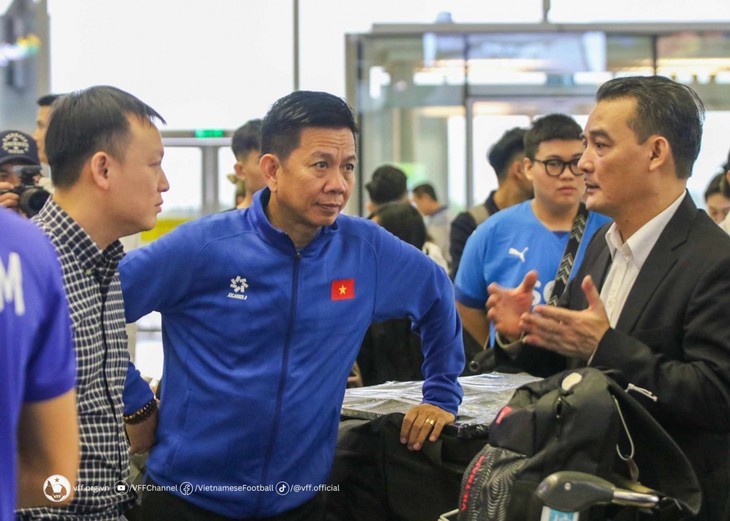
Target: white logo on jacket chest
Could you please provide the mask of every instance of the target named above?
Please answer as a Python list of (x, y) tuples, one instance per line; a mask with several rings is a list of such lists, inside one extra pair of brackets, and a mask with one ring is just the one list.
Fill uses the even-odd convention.
[(231, 279), (229, 287), (233, 289), (233, 291), (228, 293), (227, 297), (230, 298), (240, 300), (247, 300), (247, 295), (245, 295), (245, 291), (249, 286), (247, 279), (239, 276), (235, 276), (237, 277)]

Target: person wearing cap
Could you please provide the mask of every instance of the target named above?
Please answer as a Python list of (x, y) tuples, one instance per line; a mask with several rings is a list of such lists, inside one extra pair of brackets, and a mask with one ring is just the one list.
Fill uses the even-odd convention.
[(21, 184), (20, 166), (37, 166), (40, 174), (40, 161), (36, 142), (30, 135), (18, 130), (7, 130), (0, 133), (0, 205), (19, 212), (19, 194), (12, 190)]

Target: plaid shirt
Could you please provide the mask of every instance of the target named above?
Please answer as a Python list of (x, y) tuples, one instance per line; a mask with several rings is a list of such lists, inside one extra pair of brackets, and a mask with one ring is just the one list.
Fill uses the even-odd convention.
[(115, 520), (135, 503), (136, 495), (132, 490), (121, 494), (116, 492), (115, 483), (126, 478), (129, 473), (129, 448), (122, 422), (123, 407), (122, 398), (128, 364), (127, 342), (123, 301), (117, 266), (124, 253), (121, 243), (117, 240), (102, 252), (84, 229), (50, 199), (34, 220), (50, 238), (56, 248), (63, 269), (64, 283), (70, 306), (77, 362), (77, 400), (81, 445), (81, 458), (76, 495), (70, 505), (62, 508), (33, 508), (19, 511), (20, 519), (67, 520)]

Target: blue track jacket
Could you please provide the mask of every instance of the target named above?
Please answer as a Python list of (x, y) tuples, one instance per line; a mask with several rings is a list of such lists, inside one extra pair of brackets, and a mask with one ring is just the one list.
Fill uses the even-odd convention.
[(340, 215), (332, 226), (325, 227), (309, 245), (298, 252), (287, 235), (271, 226), (263, 212), (271, 193), (267, 188), (257, 193), (251, 209), (220, 213), (183, 225), (148, 246), (129, 253), (119, 265), (128, 322), (132, 322), (154, 310), (162, 313), (164, 370), (157, 442), (148, 461), (148, 473), (157, 484), (174, 487), (171, 492), (202, 508), (233, 518), (266, 517), (294, 508), (316, 495), (318, 485), (326, 482), (333, 459), (344, 388), (369, 323), (399, 317), (410, 317), (421, 337), (425, 357), (423, 400), (456, 414), (463, 393), (456, 379), (465, 366), (460, 322), (455, 309), (453, 288), (445, 272), (424, 254), (366, 219)]

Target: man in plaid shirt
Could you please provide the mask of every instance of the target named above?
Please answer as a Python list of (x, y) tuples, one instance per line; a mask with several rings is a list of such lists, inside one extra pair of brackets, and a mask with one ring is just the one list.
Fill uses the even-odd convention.
[(117, 521), (135, 504), (136, 494), (124, 481), (129, 471), (129, 451), (141, 452), (153, 445), (157, 416), (157, 405), (150, 389), (129, 360), (122, 298), (117, 265), (124, 253), (119, 238), (152, 228), (161, 209), (163, 192), (170, 188), (161, 165), (164, 150), (155, 120), (165, 121), (156, 111), (133, 96), (113, 87), (93, 87), (64, 96), (56, 102), (46, 137), (46, 151), (51, 167), (55, 193), (34, 220), (50, 238), (56, 249), (63, 269), (64, 283), (70, 306), (77, 362), (77, 405), (80, 425), (81, 459), (75, 498), (67, 507), (20, 510), (19, 519), (70, 520), (87, 519)]

